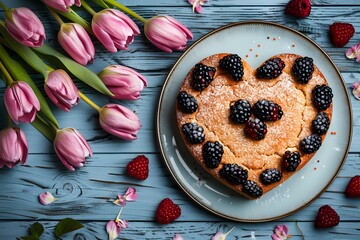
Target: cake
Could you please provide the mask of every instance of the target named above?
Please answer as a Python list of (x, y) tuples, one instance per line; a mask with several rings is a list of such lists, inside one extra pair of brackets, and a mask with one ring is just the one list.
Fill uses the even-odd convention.
[(322, 144), (330, 125), (332, 114), (332, 91), (323, 75), (311, 58), (288, 53), (280, 54), (272, 57), (263, 62), (257, 69), (253, 69), (247, 62), (236, 54), (228, 53), (219, 53), (207, 57), (194, 66), (186, 76), (179, 90), (176, 106), (176, 117), (180, 134), (188, 150), (197, 162), (218, 181), (250, 199), (257, 199), (288, 179), (308, 163)]

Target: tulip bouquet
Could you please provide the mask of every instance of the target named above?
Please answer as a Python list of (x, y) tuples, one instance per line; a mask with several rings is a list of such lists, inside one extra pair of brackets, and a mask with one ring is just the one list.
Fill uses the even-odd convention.
[[(58, 36), (58, 41), (70, 58), (53, 49), (44, 43), (46, 38), (44, 26), (38, 17), (29, 8), (7, 8), (0, 0), (0, 7), (5, 10), (4, 21), (0, 19), (0, 77), (6, 84), (4, 99), (5, 106), (8, 113), (8, 127), (0, 131), (0, 168), (6, 166), (11, 168), (20, 163), (25, 164), (28, 153), (28, 145), (24, 131), (12, 125), (21, 122), (30, 123), (48, 139), (53, 142), (55, 152), (65, 167), (73, 171), (77, 168), (83, 166), (87, 158), (93, 154), (91, 148), (80, 132), (71, 127), (61, 128), (50, 108), (47, 99), (51, 100), (57, 107), (68, 112), (82, 100), (99, 113), (99, 122), (101, 127), (110, 134), (126, 140), (135, 140), (141, 125), (136, 113), (125, 107), (111, 102), (100, 107), (79, 90), (74, 83), (73, 79), (80, 80), (99, 92), (115, 99), (128, 100), (136, 100), (140, 98), (140, 93), (147, 84), (145, 77), (129, 67), (117, 65), (110, 65), (97, 74), (84, 67), (94, 60), (95, 50), (90, 36), (95, 37), (111, 52), (128, 49), (128, 45), (132, 43), (135, 36), (140, 34), (139, 28), (124, 12), (144, 23), (144, 32), (149, 41), (162, 50), (169, 52), (184, 49), (188, 40), (192, 38), (191, 32), (176, 20), (168, 16), (157, 16), (147, 20), (114, 0), (92, 0), (104, 9), (96, 13), (85, 1), (75, 0), (42, 0), (60, 25)], [(43, 88), (48, 98), (46, 98), (27, 72), (30, 67), (42, 75), (44, 83)], [(92, 15), (91, 25), (70, 8), (74, 5), (81, 6)], [(16, 53), (28, 66), (24, 66), (10, 56), (9, 51)], [(61, 16), (71, 21), (65, 23)]]

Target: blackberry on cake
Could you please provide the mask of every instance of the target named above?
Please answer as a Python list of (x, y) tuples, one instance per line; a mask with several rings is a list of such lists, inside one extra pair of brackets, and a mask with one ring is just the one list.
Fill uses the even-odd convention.
[(197, 110), (198, 106), (196, 99), (190, 94), (189, 95), (186, 91), (182, 91), (178, 94), (177, 99), (177, 101), (181, 111), (185, 113), (193, 113)]
[(211, 82), (213, 80), (216, 70), (214, 67), (204, 65), (204, 64), (199, 63), (195, 65), (192, 76), (192, 86), (195, 90), (200, 91), (204, 90)]
[(224, 178), (229, 182), (236, 185), (245, 183), (248, 177), (248, 171), (237, 164), (224, 164), (221, 170), (220, 171), (220, 175)]
[(196, 123), (186, 123), (182, 125), (182, 131), (185, 136), (190, 143), (195, 144), (202, 143), (205, 139), (204, 129)]
[(257, 67), (256, 75), (258, 78), (265, 79), (274, 79), (281, 75), (283, 68), (284, 70), (285, 65), (284, 61), (279, 58), (273, 58), (268, 60), (263, 64), (263, 65), (258, 68)]
[(256, 117), (263, 121), (275, 121), (281, 119), (281, 118), (283, 114), (282, 108), (277, 104), (269, 100), (263, 99), (255, 103), (252, 109), (252, 111)]
[(326, 112), (319, 112), (315, 118), (312, 123), (312, 128), (314, 133), (321, 135), (325, 134), (329, 128), (330, 124), (330, 119)]
[(243, 185), (243, 187), (242, 191), (250, 196), (254, 198), (257, 198), (261, 196), (263, 192), (262, 188), (257, 185), (257, 183), (251, 180), (247, 180)]
[(293, 72), (296, 78), (299, 83), (304, 84), (308, 83), (312, 76), (314, 69), (313, 59), (309, 57), (301, 57), (296, 59), (294, 64), (292, 68), (292, 72)]
[(230, 106), (230, 119), (233, 121), (231, 122), (242, 124), (240, 123), (245, 123), (249, 120), (251, 113), (251, 107), (250, 103), (247, 100), (241, 99), (237, 101)]
[(219, 64), (220, 68), (224, 70), (230, 74), (235, 81), (240, 81), (242, 78), (244, 74), (244, 70), (241, 58), (236, 54), (231, 54), (222, 58), (219, 62)]
[(320, 85), (316, 85), (312, 91), (313, 97), (313, 103), (316, 108), (320, 111), (326, 110), (331, 105), (333, 96), (332, 89), (328, 86), (324, 84)]
[(282, 162), (283, 166), (286, 171), (291, 172), (296, 171), (297, 168), (301, 162), (300, 153), (297, 151), (292, 152), (288, 150), (284, 153), (284, 154), (282, 158)]
[(262, 172), (260, 176), (261, 182), (266, 185), (271, 184), (275, 182), (276, 182), (280, 181), (282, 177), (282, 173), (276, 168), (270, 168), (272, 169), (267, 169)]
[(223, 150), (223, 146), (217, 141), (214, 142), (208, 141), (203, 145), (203, 156), (206, 166), (213, 169), (218, 167), (221, 161), (222, 156), (224, 152)]
[(322, 143), (322, 138), (317, 134), (313, 134), (303, 138), (300, 142), (300, 149), (305, 153), (309, 154), (317, 151), (320, 147)]
[(257, 118), (253, 118), (255, 119), (250, 119), (245, 125), (244, 129), (245, 135), (253, 139), (260, 140), (264, 138), (267, 132), (267, 125), (259, 119)]

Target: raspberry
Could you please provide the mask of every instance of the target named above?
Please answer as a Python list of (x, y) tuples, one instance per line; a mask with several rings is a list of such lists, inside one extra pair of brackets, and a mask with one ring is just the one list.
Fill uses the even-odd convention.
[(286, 151), (282, 158), (282, 160), (283, 166), (286, 171), (291, 172), (295, 171), (301, 162), (300, 154), (298, 151), (292, 152), (290, 151)]
[(203, 145), (203, 156), (206, 166), (213, 169), (218, 167), (221, 161), (222, 156), (224, 152), (223, 150), (223, 146), (217, 141), (214, 142), (208, 141)]
[(352, 177), (349, 182), (346, 188), (345, 193), (347, 197), (354, 198), (359, 198), (360, 196), (360, 175), (355, 175), (357, 176)]
[(247, 122), (251, 114), (251, 108), (250, 103), (246, 100), (244, 100), (240, 99), (230, 106), (230, 119), (235, 123), (243, 123)]
[(216, 71), (217, 70), (213, 67), (207, 66), (203, 64), (199, 63), (195, 65), (192, 76), (192, 86), (195, 90), (200, 91), (204, 90), (210, 83), (212, 81)]
[(268, 60), (263, 64), (263, 65), (258, 68), (256, 72), (256, 76), (259, 78), (266, 79), (272, 79), (276, 78), (281, 75), (283, 68), (284, 70), (285, 65), (284, 61), (283, 61), (279, 58), (273, 58)]
[(259, 119), (257, 118), (253, 119), (250, 119), (245, 125), (244, 131), (246, 136), (247, 136), (253, 139), (260, 140), (264, 138), (267, 132), (267, 125)]
[(203, 128), (196, 123), (187, 123), (182, 125), (182, 131), (190, 143), (195, 144), (201, 143), (205, 140), (205, 136)]
[(325, 134), (329, 128), (330, 124), (330, 120), (328, 115), (324, 112), (319, 112), (315, 118), (312, 123), (312, 128), (314, 133), (321, 135)]
[(293, 72), (298, 82), (302, 84), (306, 84), (312, 78), (312, 74), (314, 70), (313, 58), (305, 57), (303, 58), (297, 58), (292, 68), (292, 72)]
[(326, 228), (336, 226), (338, 225), (340, 221), (340, 217), (339, 216), (334, 209), (332, 209), (329, 205), (325, 205), (321, 207), (320, 207), (318, 211), (317, 215), (315, 219), (315, 226), (318, 228)]
[(236, 164), (224, 164), (221, 170), (220, 171), (220, 175), (224, 178), (231, 183), (236, 185), (244, 183), (247, 179), (248, 175), (248, 171), (240, 166)]
[(243, 185), (243, 187), (242, 191), (250, 196), (254, 198), (257, 198), (261, 196), (263, 192), (263, 190), (257, 184), (257, 183), (251, 180), (247, 180)]
[(313, 103), (318, 110), (321, 111), (325, 110), (329, 107), (332, 102), (333, 95), (332, 90), (330, 87), (324, 84), (322, 85), (316, 85), (312, 91), (313, 97)]
[(303, 152), (308, 154), (311, 153), (316, 152), (320, 147), (322, 143), (322, 139), (319, 135), (315, 134), (313, 134), (306, 137), (300, 141), (300, 147)]
[(286, 5), (285, 10), (285, 12), (286, 14), (301, 18), (305, 18), (305, 17), (309, 16), (311, 9), (311, 5), (310, 0), (292, 0)]
[(275, 121), (281, 119), (281, 118), (283, 114), (282, 108), (277, 104), (271, 101), (263, 99), (264, 100), (259, 100), (259, 101), (255, 103), (252, 109), (253, 112), (256, 117), (263, 121)]
[(275, 168), (271, 168), (273, 169), (267, 169), (262, 172), (260, 176), (260, 178), (263, 184), (268, 185), (272, 183), (280, 181), (282, 177), (282, 173), (277, 169)]
[(164, 198), (160, 203), (157, 208), (155, 218), (158, 223), (165, 224), (173, 222), (176, 219), (181, 216), (181, 210), (179, 206), (180, 205), (174, 204), (172, 200), (168, 198)]
[(149, 166), (148, 168), (149, 162), (149, 161), (147, 157), (143, 155), (139, 155), (127, 164), (126, 170), (129, 175), (135, 178), (140, 180), (144, 180), (147, 179), (149, 171)]
[(177, 101), (179, 105), (181, 111), (185, 113), (193, 113), (197, 110), (198, 106), (196, 99), (190, 94), (189, 95), (186, 91), (182, 91), (178, 94), (177, 99)]
[(329, 26), (329, 30), (330, 36), (331, 41), (335, 47), (341, 47), (345, 46), (354, 35), (355, 31), (355, 29), (352, 24), (348, 23), (336, 22)]
[(220, 68), (227, 71), (232, 77), (235, 81), (239, 81), (242, 79), (244, 72), (243, 65), (240, 57), (236, 54), (230, 54), (232, 55), (228, 55), (222, 58), (219, 63)]

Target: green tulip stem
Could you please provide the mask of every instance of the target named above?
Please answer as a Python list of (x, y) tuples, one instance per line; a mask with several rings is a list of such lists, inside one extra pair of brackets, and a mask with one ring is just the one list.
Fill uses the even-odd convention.
[(0, 69), (3, 73), (5, 77), (6, 84), (9, 85), (13, 84), (14, 82), (14, 81), (10, 74), (0, 59)]
[(5, 11), (9, 9), (8, 8), (1, 0), (0, 3), (0, 8), (4, 9)]
[(86, 3), (86, 2), (82, 0), (81, 2), (81, 6), (83, 6), (86, 11), (93, 16), (97, 13)]
[(118, 8), (123, 11), (135, 18), (144, 23), (147, 21), (147, 20), (138, 14), (127, 7), (116, 1), (112, 0), (103, 0), (107, 3)]
[(79, 92), (78, 90), (79, 95), (84, 102), (86, 102), (86, 103), (97, 111), (101, 110), (100, 109), (100, 107), (96, 104), (84, 94), (79, 90)]
[(47, 7), (50, 12), (55, 19), (59, 25), (60, 25), (64, 24), (63, 20), (60, 18), (59, 14), (49, 7)]
[(73, 22), (74, 22), (82, 26), (89, 34), (93, 34), (89, 23), (75, 12), (75, 11), (70, 8), (70, 12), (65, 12), (57, 11), (56, 10), (57, 14), (61, 15), (66, 18)]

